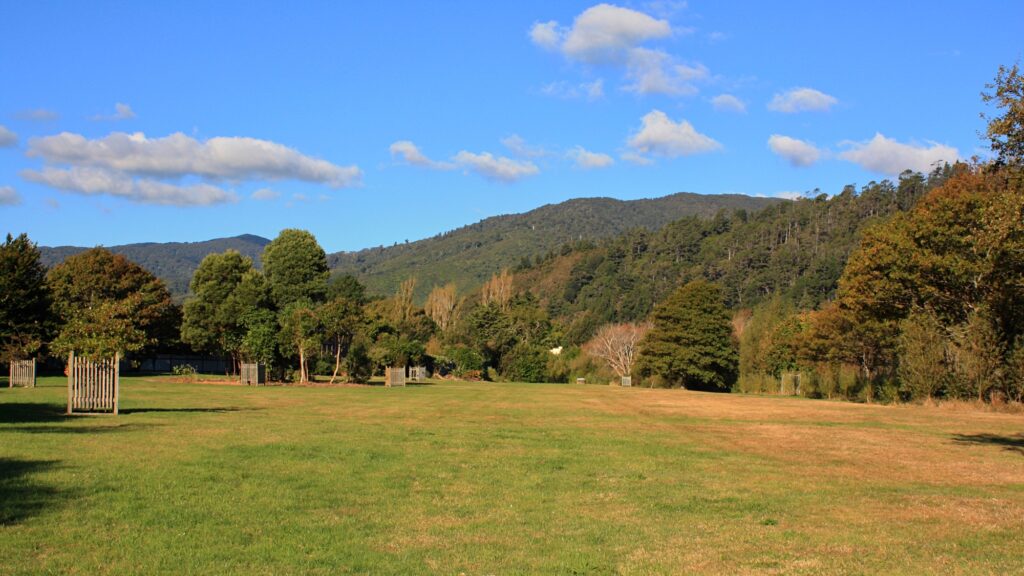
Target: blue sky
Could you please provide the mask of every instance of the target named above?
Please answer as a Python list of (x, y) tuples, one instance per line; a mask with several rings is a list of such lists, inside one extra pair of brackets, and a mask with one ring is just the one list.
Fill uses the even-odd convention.
[(519, 212), (576, 197), (644, 198), (679, 192), (791, 195), (818, 188), (828, 193), (893, 176), (904, 168), (925, 169), (935, 161), (983, 154), (980, 92), (1001, 64), (1012, 64), (1024, 55), (1024, 3), (1012, 0), (989, 2), (704, 2), (374, 2), (1, 2), (0, 15), (0, 230), (27, 234), (42, 245), (108, 245), (147, 241), (193, 241), (245, 233), (274, 237), (282, 227), (312, 230), (327, 251), (350, 250), (422, 238), (497, 214)]

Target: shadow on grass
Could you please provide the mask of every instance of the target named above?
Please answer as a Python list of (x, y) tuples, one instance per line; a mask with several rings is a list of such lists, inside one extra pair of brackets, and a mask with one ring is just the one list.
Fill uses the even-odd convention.
[(263, 410), (263, 408), (220, 407), (204, 408), (171, 408), (149, 407), (134, 408), (120, 409), (118, 413), (127, 415), (131, 414), (152, 413), (222, 413)]
[(48, 507), (56, 504), (60, 496), (55, 488), (40, 483), (33, 478), (34, 474), (48, 470), (56, 466), (59, 462), (44, 460), (26, 460), (11, 458), (0, 458), (0, 526), (15, 524), (39, 513)]
[(101, 434), (113, 432), (128, 432), (150, 428), (159, 425), (155, 424), (133, 423), (121, 424), (104, 426), (46, 425), (36, 425), (14, 426), (0, 428), (1, 432), (8, 432), (34, 434)]
[(974, 444), (983, 444), (1000, 446), (1007, 450), (1015, 452), (1024, 456), (1024, 434), (1014, 435), (980, 434), (966, 435), (960, 434), (953, 436), (954, 441), (959, 443)]
[(39, 403), (0, 403), (0, 424), (15, 423), (60, 422), (68, 419), (65, 404)]

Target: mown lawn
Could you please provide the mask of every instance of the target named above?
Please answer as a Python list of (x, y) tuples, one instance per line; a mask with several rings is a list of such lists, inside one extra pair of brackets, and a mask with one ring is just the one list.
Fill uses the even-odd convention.
[(396, 389), (378, 387), (257, 388), (177, 383), (169, 378), (122, 378), (121, 416), (65, 418), (65, 380), (53, 377), (35, 389), (0, 389), (0, 574), (290, 574), (540, 574), (821, 573), (1024, 574), (1024, 416), (936, 408), (868, 406), (833, 402), (594, 386), (467, 383), (440, 383)]

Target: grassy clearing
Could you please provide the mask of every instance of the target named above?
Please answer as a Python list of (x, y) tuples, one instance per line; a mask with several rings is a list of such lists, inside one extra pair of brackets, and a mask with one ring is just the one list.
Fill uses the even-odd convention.
[(35, 389), (0, 389), (0, 573), (408, 574), (825, 573), (1022, 573), (1024, 563), (1024, 419), (1017, 415), (656, 390), (566, 385), (535, 385), (444, 382), (395, 390), (378, 387), (255, 388), (177, 383), (168, 378), (123, 378), (121, 416), (64, 418), (65, 381), (54, 377)]

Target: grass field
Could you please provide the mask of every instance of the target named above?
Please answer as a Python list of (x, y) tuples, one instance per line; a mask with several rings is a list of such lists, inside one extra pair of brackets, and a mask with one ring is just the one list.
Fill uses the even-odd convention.
[(0, 389), (0, 574), (70, 573), (77, 574), (341, 574), (530, 574), (833, 573), (1024, 574), (1024, 416), (908, 406), (886, 407), (804, 400), (596, 386), (469, 383), (440, 383), (396, 389), (378, 387), (255, 388), (177, 383), (168, 378), (122, 378), (121, 416), (65, 418), (65, 380), (53, 377), (34, 389)]

